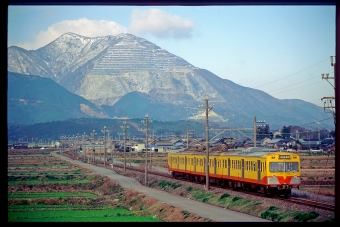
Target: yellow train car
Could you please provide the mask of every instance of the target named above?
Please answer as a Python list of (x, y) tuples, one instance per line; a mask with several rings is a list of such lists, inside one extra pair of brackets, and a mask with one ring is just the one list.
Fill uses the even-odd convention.
[[(301, 183), (300, 164), (300, 158), (298, 154), (263, 148), (252, 148), (241, 151), (230, 151), (218, 154), (209, 153), (209, 159), (208, 163), (209, 169), (209, 183), (236, 188), (241, 188), (255, 191), (259, 191), (264, 194), (271, 195), (277, 194), (287, 196), (291, 195), (291, 189), (295, 187), (298, 189)], [(182, 153), (168, 153), (168, 169), (171, 173), (173, 177), (178, 178), (180, 177), (199, 182), (205, 182), (206, 176), (206, 153), (184, 152)]]

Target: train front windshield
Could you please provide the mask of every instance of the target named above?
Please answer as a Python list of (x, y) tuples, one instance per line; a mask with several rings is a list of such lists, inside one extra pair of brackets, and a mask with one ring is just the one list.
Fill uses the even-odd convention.
[(298, 162), (270, 162), (270, 172), (298, 172)]

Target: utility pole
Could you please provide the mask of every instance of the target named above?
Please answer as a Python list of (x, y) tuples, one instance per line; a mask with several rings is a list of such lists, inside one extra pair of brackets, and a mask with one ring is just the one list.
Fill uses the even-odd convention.
[(108, 139), (110, 147), (111, 156), (111, 160), (113, 163), (113, 151), (111, 146), (112, 144), (112, 140), (110, 139), (109, 132), (111, 130), (107, 130), (108, 134)]
[[(320, 74), (322, 75), (322, 79), (326, 79), (329, 84), (334, 88), (334, 96), (328, 97), (324, 97), (320, 99), (324, 102), (324, 111), (327, 113), (331, 113), (334, 119), (334, 126), (336, 123), (335, 106), (335, 97), (336, 89), (335, 82), (336, 68), (336, 64), (333, 60), (333, 57), (335, 58), (335, 56), (331, 56), (330, 55), (330, 60), (331, 64), (334, 68), (334, 77), (329, 77), (329, 74)], [(330, 81), (329, 83), (329, 79), (333, 79), (334, 80), (334, 84), (333, 85)], [(333, 102), (332, 104), (332, 100), (334, 100)]]
[[(208, 117), (208, 113), (213, 107), (213, 105), (209, 106), (208, 105), (208, 95), (205, 95), (204, 100), (206, 104), (205, 108), (206, 118), (206, 164), (205, 162), (206, 166), (206, 186), (205, 190), (208, 191), (209, 189), (209, 128)], [(200, 105), (199, 108), (202, 109), (204, 108), (203, 105)]]
[(254, 116), (254, 147), (256, 147), (256, 139), (257, 129), (257, 125), (256, 122), (257, 124), (256, 117), (257, 116)]
[(257, 139), (256, 141), (257, 137), (257, 129), (258, 127), (262, 127), (262, 129), (265, 125), (265, 121), (264, 120), (262, 121), (263, 120), (258, 121), (256, 120), (256, 116), (254, 116), (254, 147), (257, 147)]
[(93, 158), (93, 162), (95, 165), (95, 142), (94, 138), (95, 134), (95, 130), (93, 130), (92, 135), (92, 146)]
[(123, 129), (124, 133), (124, 171), (126, 171), (126, 131), (129, 127), (130, 126), (126, 126), (126, 121), (124, 121), (124, 125), (123, 126), (119, 126)]
[(101, 131), (104, 133), (104, 168), (106, 168), (106, 126), (103, 127), (105, 128)]
[(189, 126), (187, 126), (187, 134), (186, 132), (187, 136), (187, 149), (188, 149), (189, 135)]
[[(146, 146), (145, 163), (145, 186), (147, 186), (147, 182), (148, 176), (147, 177), (148, 167), (148, 162), (147, 158), (148, 156), (147, 151), (148, 153), (148, 127), (152, 122), (152, 120), (149, 120), (149, 118), (148, 114), (145, 115), (146, 121), (142, 120), (141, 123), (146, 126), (145, 135), (146, 133)], [(151, 153), (151, 150), (150, 151)]]
[[(335, 158), (335, 179), (338, 179), (339, 179), (340, 175), (340, 157), (339, 152), (334, 152)], [(335, 221), (338, 222), (340, 221), (340, 197), (336, 195), (335, 200)], [(340, 80), (336, 79), (334, 79), (334, 84), (335, 84), (334, 88), (335, 92), (335, 100), (336, 106), (340, 106), (339, 93), (340, 93), (339, 89), (335, 89), (335, 87), (340, 87)], [(336, 55), (340, 55), (340, 50), (339, 46), (340, 44), (340, 35), (338, 30), (336, 30), (336, 49), (335, 51)], [(336, 28), (338, 28), (340, 24), (340, 11), (339, 4), (336, 4)], [(333, 65), (334, 69), (334, 76), (335, 78), (339, 77), (338, 73), (340, 72), (339, 65), (338, 65), (334, 63)], [(335, 143), (338, 143), (340, 140), (340, 134), (335, 124)], [(335, 191), (339, 191), (340, 185), (340, 181), (336, 180), (335, 183)], [(336, 124), (336, 121), (333, 123)]]
[(83, 139), (83, 146), (84, 150), (83, 148), (84, 156), (84, 162), (86, 162), (86, 146), (84, 144), (86, 144), (86, 134), (84, 131)]

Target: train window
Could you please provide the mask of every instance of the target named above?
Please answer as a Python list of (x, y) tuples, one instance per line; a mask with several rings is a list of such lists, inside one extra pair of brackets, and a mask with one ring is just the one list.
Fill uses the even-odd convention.
[(223, 168), (226, 168), (226, 160), (223, 160)]
[(270, 172), (283, 172), (284, 163), (282, 162), (270, 162)]
[(269, 163), (270, 167), (270, 171), (273, 172), (298, 172), (298, 162), (271, 162)]
[(298, 162), (286, 162), (285, 165), (285, 172), (298, 172)]
[(256, 162), (253, 162), (253, 171), (256, 171)]

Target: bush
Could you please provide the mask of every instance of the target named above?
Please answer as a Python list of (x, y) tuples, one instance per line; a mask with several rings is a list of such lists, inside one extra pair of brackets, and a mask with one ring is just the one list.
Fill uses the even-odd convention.
[(230, 195), (226, 193), (222, 194), (224, 195), (220, 195), (222, 196), (218, 199), (221, 200), (225, 198), (230, 197)]
[(235, 202), (241, 199), (241, 198), (236, 196), (236, 198), (235, 196), (232, 200), (232, 202)]
[(300, 213), (300, 212), (295, 215), (294, 218), (296, 220), (300, 222), (306, 222), (313, 219), (317, 218), (319, 215), (319, 213), (312, 211), (314, 212), (306, 213)]

